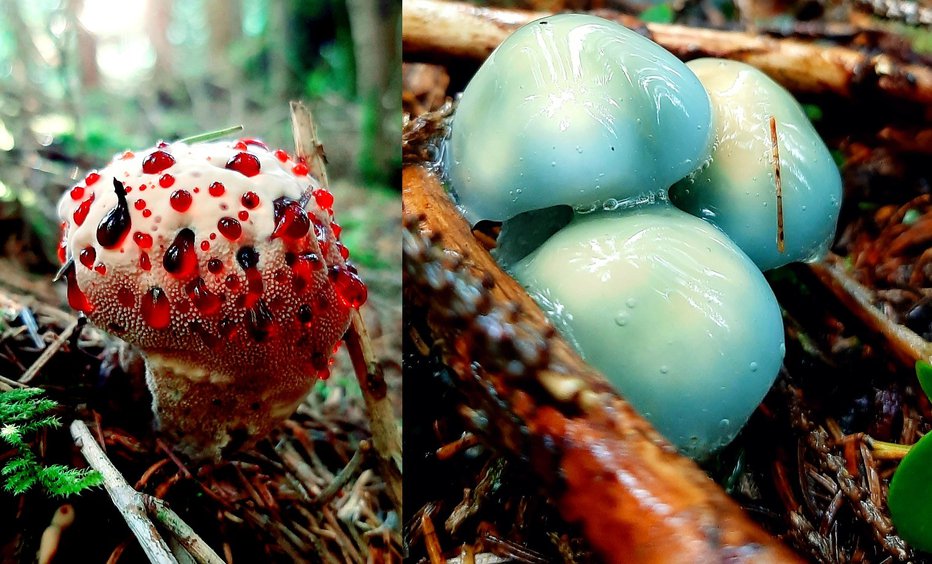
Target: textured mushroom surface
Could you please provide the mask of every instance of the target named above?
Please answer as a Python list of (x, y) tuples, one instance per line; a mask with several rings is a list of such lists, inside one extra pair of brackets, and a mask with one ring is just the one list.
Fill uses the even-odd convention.
[[(815, 260), (823, 256), (833, 239), (840, 209), (842, 193), (841, 178), (833, 158), (799, 104), (790, 93), (759, 70), (743, 63), (718, 59), (698, 59), (688, 63), (709, 93), (712, 101), (715, 136), (714, 149), (709, 164), (675, 185), (669, 194), (677, 206), (716, 225), (728, 234), (763, 271), (797, 261)], [(777, 205), (770, 119), (775, 118), (782, 185), (782, 210), (785, 238), (785, 250), (781, 252), (777, 245), (778, 234)]]
[(366, 288), (347, 262), (348, 252), (339, 241), (340, 228), (332, 219), (333, 195), (320, 188), (304, 163), (251, 139), (231, 143), (167, 144), (136, 153), (126, 152), (65, 194), (58, 209), (63, 222), (62, 254), (70, 304), (103, 328), (142, 349), (160, 426), (191, 457), (219, 458), (221, 451), (247, 446), (262, 437), (276, 423), (291, 414), (317, 377), (326, 377), (331, 354), (348, 326), (350, 310), (366, 301)]
[(508, 219), (522, 212), (558, 205), (610, 208), (630, 200), (657, 194), (696, 168), (708, 157), (711, 140), (711, 112), (709, 99), (697, 78), (682, 62), (653, 42), (620, 25), (591, 15), (565, 14), (540, 19), (519, 29), (498, 47), (469, 82), (454, 115), (448, 153), (448, 174), (455, 193), (469, 221)]
[(708, 224), (664, 203), (619, 213), (582, 216), (556, 234), (514, 268), (514, 273), (585, 360), (601, 371), (646, 419), (686, 454), (698, 459), (733, 440), (776, 378), (785, 352), (782, 318), (775, 297), (758, 269), (724, 234)]

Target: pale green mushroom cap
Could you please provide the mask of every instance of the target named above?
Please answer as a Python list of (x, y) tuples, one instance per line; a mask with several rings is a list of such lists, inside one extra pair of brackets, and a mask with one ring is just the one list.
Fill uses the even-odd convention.
[(447, 153), (450, 184), (468, 220), (505, 220), (522, 212), (563, 204), (575, 207), (602, 207), (650, 193), (663, 192), (707, 159), (711, 142), (711, 111), (708, 97), (699, 81), (683, 63), (655, 43), (618, 24), (595, 16), (569, 14), (546, 17), (521, 27), (500, 45), (479, 69), (464, 92), (455, 113)]
[(515, 266), (514, 275), (546, 311), (565, 337), (667, 438), (690, 457), (702, 458), (731, 441), (763, 398), (778, 374), (785, 352), (782, 318), (776, 299), (758, 268), (718, 229), (665, 203), (614, 214), (594, 214), (576, 219)]
[[(674, 186), (669, 197), (681, 209), (706, 220), (724, 230), (763, 271), (792, 262), (814, 260), (823, 256), (833, 239), (841, 203), (842, 190), (840, 174), (829, 151), (792, 95), (760, 71), (743, 63), (718, 59), (700, 59), (687, 63), (703, 83), (712, 100), (715, 139), (710, 163)], [(785, 252), (779, 252), (777, 246), (777, 207), (770, 123), (770, 115), (775, 116), (781, 169), (785, 244)]]

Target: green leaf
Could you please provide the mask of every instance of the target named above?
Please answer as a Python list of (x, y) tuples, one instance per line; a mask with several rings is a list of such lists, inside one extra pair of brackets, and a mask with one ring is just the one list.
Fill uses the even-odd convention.
[(928, 398), (932, 401), (932, 365), (924, 360), (918, 360), (916, 363), (915, 368), (918, 380), (922, 389)]
[(675, 19), (675, 13), (672, 7), (667, 4), (657, 4), (641, 12), (640, 19), (645, 22), (660, 23), (672, 23)]
[(911, 449), (901, 462), (894, 475), (889, 488), (888, 503), (893, 522), (900, 536), (915, 548), (927, 552), (932, 552), (932, 432), (921, 438)]

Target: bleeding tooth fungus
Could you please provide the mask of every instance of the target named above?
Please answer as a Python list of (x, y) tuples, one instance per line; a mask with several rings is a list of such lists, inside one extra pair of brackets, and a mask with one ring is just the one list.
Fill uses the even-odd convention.
[[(142, 349), (159, 429), (191, 458), (218, 459), (223, 453), (252, 445), (297, 408), (317, 378), (327, 378), (331, 354), (349, 325), (350, 312), (366, 300), (366, 290), (338, 240), (330, 206), (332, 198), (311, 197), (323, 191), (313, 176), (293, 172), (298, 163), (281, 151), (273, 153), (257, 142), (187, 144), (179, 142), (135, 153), (126, 153), (64, 195), (58, 207), (63, 222), (64, 271), (69, 303), (99, 325)], [(128, 187), (145, 188), (145, 199), (127, 200)]]
[[(565, 338), (680, 450), (696, 459), (705, 457), (733, 439), (774, 382), (784, 356), (784, 332), (779, 306), (760, 270), (793, 261), (818, 258), (832, 240), (840, 202), (840, 178), (824, 146), (789, 93), (755, 70), (740, 64), (706, 60), (685, 65), (654, 43), (615, 23), (592, 16), (560, 14), (533, 22), (513, 33), (485, 62), (463, 93), (452, 122), (445, 163), (452, 192), (469, 221), (504, 220), (496, 254), (548, 314)], [(784, 170), (786, 249), (777, 251), (777, 213), (769, 123), (772, 115), (778, 124), (780, 157)], [(673, 202), (710, 223), (674, 208), (667, 194), (674, 183)]]

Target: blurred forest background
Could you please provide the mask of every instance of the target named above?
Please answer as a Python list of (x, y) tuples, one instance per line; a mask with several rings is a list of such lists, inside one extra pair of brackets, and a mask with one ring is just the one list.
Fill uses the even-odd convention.
[[(2, 254), (15, 257), (27, 270), (53, 270), (57, 225), (55, 201), (81, 171), (105, 165), (115, 153), (243, 123), (244, 135), (262, 138), (273, 147), (293, 148), (288, 108), (290, 98), (309, 102), (328, 155), (330, 178), (380, 193), (378, 205), (390, 203), (400, 166), (400, 1), (387, 0), (0, 0), (0, 201), (0, 241), (6, 242)], [(357, 262), (379, 262), (378, 258), (349, 242)]]

